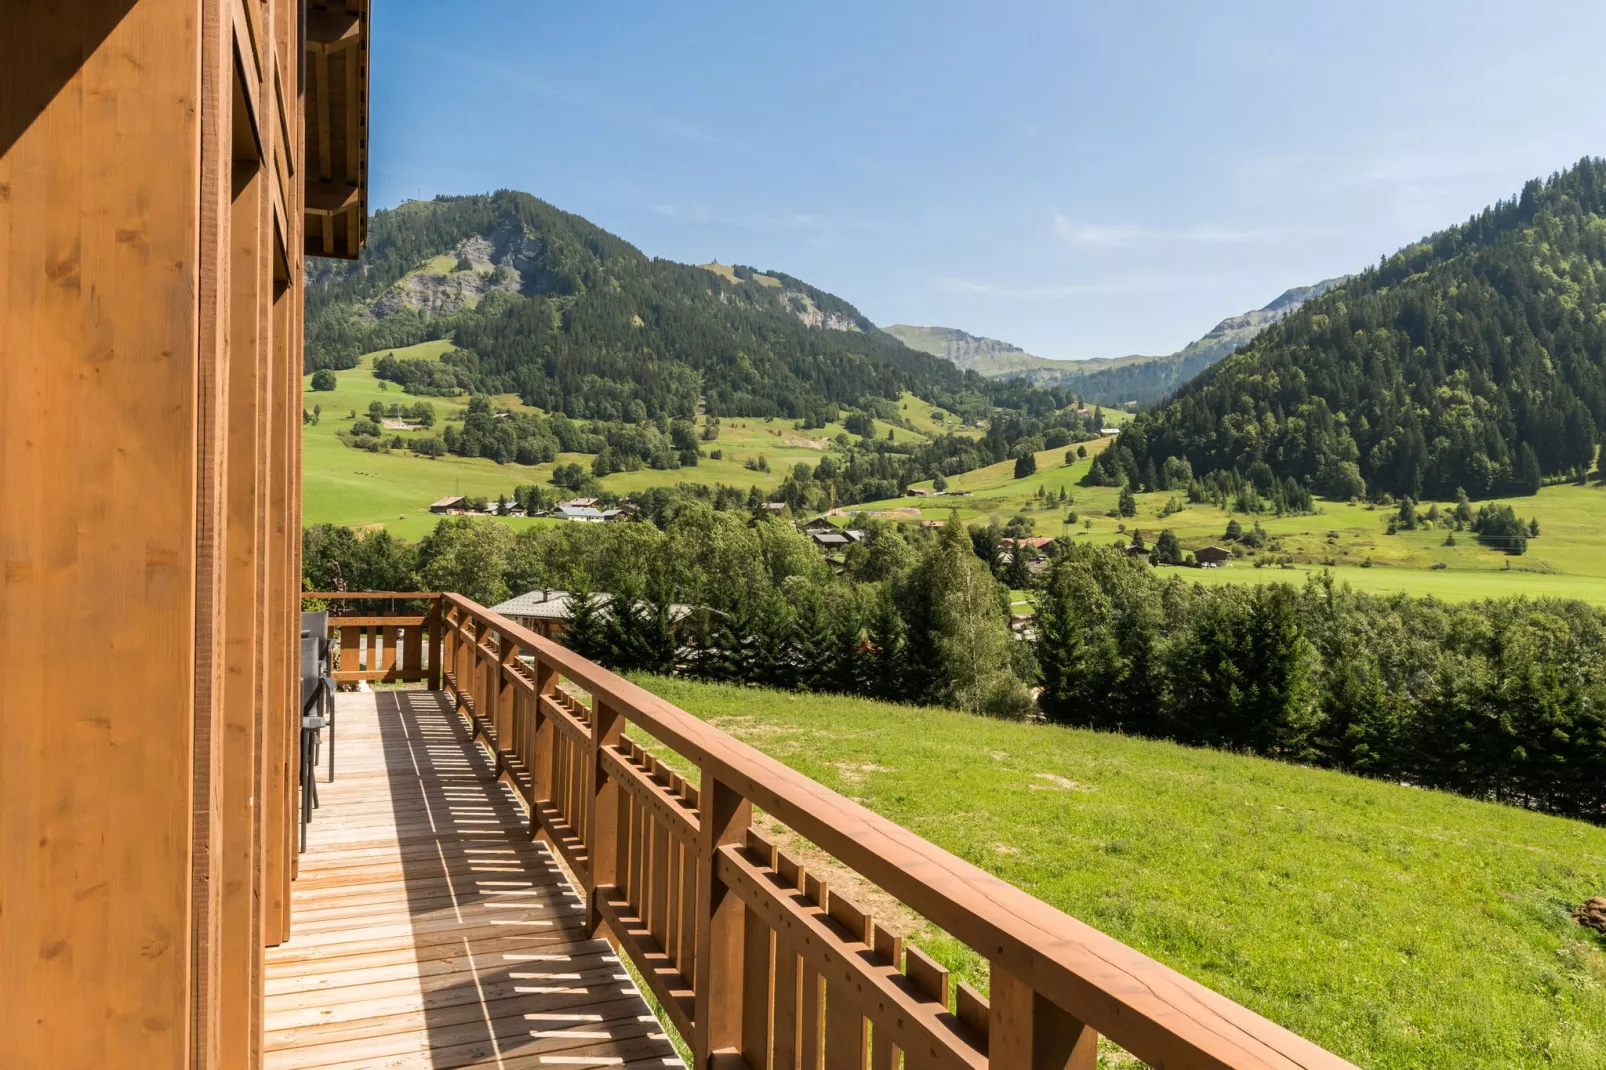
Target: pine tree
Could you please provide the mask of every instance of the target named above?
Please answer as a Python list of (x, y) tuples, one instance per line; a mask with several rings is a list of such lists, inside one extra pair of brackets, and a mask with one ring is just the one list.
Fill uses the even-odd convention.
[(1536, 495), (1543, 486), (1543, 478), (1538, 457), (1529, 443), (1524, 442), (1519, 445), (1513, 473), (1514, 492), (1524, 495)]
[(561, 637), (564, 644), (585, 658), (608, 665), (611, 656), (602, 604), (605, 599), (599, 597), (593, 590), (588, 576), (582, 571), (576, 575), (570, 586), (569, 599), (570, 622)]

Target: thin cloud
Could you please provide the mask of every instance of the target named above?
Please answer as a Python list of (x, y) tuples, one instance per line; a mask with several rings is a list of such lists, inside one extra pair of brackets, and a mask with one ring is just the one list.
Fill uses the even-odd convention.
[(1091, 284), (1069, 284), (1046, 287), (1020, 287), (983, 282), (954, 277), (941, 277), (934, 280), (934, 285), (940, 290), (952, 293), (963, 293), (1022, 301), (1054, 301), (1093, 294), (1114, 292), (1118, 287), (1109, 283)]
[(837, 219), (816, 212), (727, 212), (714, 209), (702, 203), (661, 202), (650, 205), (650, 210), (660, 216), (689, 223), (758, 231), (788, 230), (822, 234), (872, 232), (884, 229), (878, 224)]
[(1046, 286), (1019, 286), (947, 276), (935, 278), (931, 285), (943, 292), (968, 294), (1024, 302), (1056, 302), (1091, 296), (1127, 293), (1174, 292), (1219, 287), (1223, 281), (1219, 275), (1203, 276), (1156, 274), (1137, 274), (1095, 283), (1065, 283)]
[(481, 57), (467, 57), (447, 51), (413, 47), (409, 51), (434, 58), (449, 66), (471, 66), (523, 91), (612, 120), (666, 137), (729, 151), (738, 150), (740, 146), (714, 132), (671, 115), (658, 114), (630, 103), (620, 104), (591, 93), (559, 87), (530, 76), (523, 71), (488, 62)]
[(1068, 245), (1084, 247), (1115, 248), (1139, 245), (1183, 242), (1205, 244), (1252, 244), (1278, 240), (1286, 234), (1279, 228), (1232, 228), (1208, 225), (1179, 229), (1168, 229), (1131, 225), (1091, 224), (1073, 220), (1056, 210), (1051, 213), (1054, 234)]

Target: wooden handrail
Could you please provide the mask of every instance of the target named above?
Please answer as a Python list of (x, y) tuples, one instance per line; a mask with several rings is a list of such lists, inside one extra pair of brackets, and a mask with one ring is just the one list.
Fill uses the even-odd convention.
[[(593, 924), (630, 955), (693, 1048), (699, 1068), (740, 1058), (753, 1070), (785, 1065), (807, 1065), (823, 1042), (827, 1066), (891, 1067), (889, 1044), (920, 1054), (919, 1063), (955, 1067), (1091, 1069), (1100, 1032), (1151, 1066), (1334, 1070), (1351, 1064), (825, 787), (585, 658), (457, 594), (387, 593), (383, 597), (438, 599), (429, 661), (532, 808), (532, 831), (551, 841), (585, 885)], [(748, 820), (755, 805), (990, 960), (992, 1005), (964, 987), (951, 1010), (946, 975), (911, 948), (907, 968), (899, 945), (849, 902), (753, 833)], [(633, 724), (699, 768), (702, 783), (690, 786), (623, 734)], [(557, 686), (562, 679), (591, 696), (589, 708)], [(820, 1003), (821, 986), (838, 996)]]

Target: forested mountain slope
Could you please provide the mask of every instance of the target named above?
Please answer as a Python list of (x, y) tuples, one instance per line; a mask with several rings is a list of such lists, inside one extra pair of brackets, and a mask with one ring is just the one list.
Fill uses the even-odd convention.
[(1075, 391), (1091, 403), (1116, 406), (1131, 404), (1143, 406), (1164, 400), (1173, 391), (1303, 305), (1345, 281), (1341, 276), (1311, 285), (1291, 288), (1263, 307), (1222, 320), (1211, 331), (1169, 356), (1136, 360), (1124, 357), (1112, 366), (1090, 368), (1076, 379), (1048, 379), (1040, 377), (1033, 380), (1043, 385), (1059, 385)]
[(1518, 196), (1395, 253), (1294, 313), (1185, 386), (1169, 404), (1134, 421), (1110, 453), (1110, 473), (1137, 483), (1172, 457), (1185, 458), (1197, 475), (1230, 468), (1268, 489), (1276, 479), (1295, 479), (1333, 497), (1380, 494), (1451, 497), (1459, 487), (1474, 496), (1534, 492), (1546, 476), (1575, 473), (1590, 464), (1606, 404), (1606, 161), (1588, 157), (1567, 171), (1527, 183)]
[(528, 404), (580, 418), (613, 419), (693, 415), (702, 398), (709, 413), (832, 420), (840, 407), (886, 408), (905, 390), (967, 416), (985, 416), (994, 402), (1017, 407), (1034, 391), (1024, 384), (992, 384), (882, 333), (847, 302), (784, 274), (698, 267), (648, 257), (623, 240), (525, 193), (501, 190), (493, 195), (439, 198), (374, 213), (368, 245), (358, 263), (308, 259), (306, 369), (351, 367), (361, 353), (450, 336), (458, 348), (445, 361), (457, 387), (485, 393), (517, 393)]

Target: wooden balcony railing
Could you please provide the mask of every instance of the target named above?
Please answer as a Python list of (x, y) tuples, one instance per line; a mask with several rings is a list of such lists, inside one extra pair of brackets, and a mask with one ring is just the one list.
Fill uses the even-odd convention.
[[(332, 607), (329, 639), (338, 640), (338, 655), (331, 677), (336, 684), (364, 680), (374, 682), (426, 682), (431, 689), (439, 688), (440, 596), (398, 592), (335, 592), (304, 595), (304, 599), (328, 600)], [(352, 603), (366, 602), (411, 603), (425, 602), (429, 608), (424, 612), (402, 613), (382, 611), (368, 614), (357, 613)], [(425, 651), (430, 655), (426, 664)]]
[[(1092, 1070), (1100, 1033), (1152, 1067), (1329, 1070), (1351, 1064), (820, 785), (616, 675), (459, 595), (391, 594), (380, 597), (432, 601), (423, 616), (335, 616), (330, 630), (341, 638), (370, 628), (361, 670), (343, 661), (335, 679), (439, 679), (496, 756), (496, 766), (530, 805), (532, 835), (549, 841), (583, 885), (592, 926), (627, 954), (694, 1052), (694, 1067), (758, 1070), (892, 1070), (899, 1065), (937, 1070)], [(749, 826), (756, 806), (983, 956), (990, 965), (990, 1001), (876, 924), (872, 917)], [(647, 737), (699, 773), (695, 785), (641, 745)], [(403, 650), (400, 669), (386, 659), (397, 644)], [(427, 665), (411, 654), (427, 643)]]

